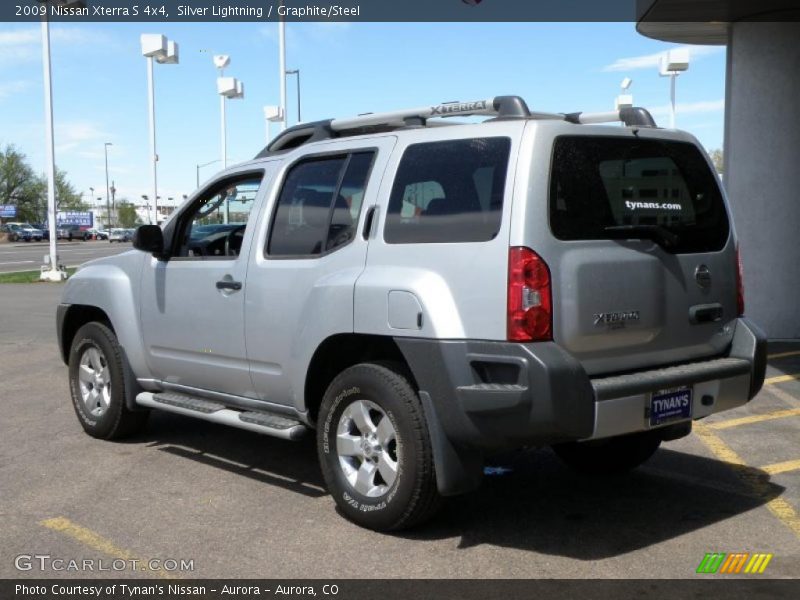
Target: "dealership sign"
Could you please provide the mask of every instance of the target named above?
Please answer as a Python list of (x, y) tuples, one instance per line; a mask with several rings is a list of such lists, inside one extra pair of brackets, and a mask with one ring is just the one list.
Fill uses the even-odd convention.
[(93, 213), (80, 211), (59, 211), (57, 214), (57, 225), (77, 225), (83, 227), (93, 227)]
[(14, 205), (0, 205), (0, 218), (15, 218), (17, 215), (17, 207)]

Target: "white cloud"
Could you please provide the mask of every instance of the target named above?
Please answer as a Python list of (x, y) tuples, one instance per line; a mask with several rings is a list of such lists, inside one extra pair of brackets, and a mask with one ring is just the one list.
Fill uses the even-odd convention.
[[(39, 28), (29, 28), (0, 31), (0, 65), (15, 65), (20, 63), (41, 59), (41, 32)], [(50, 31), (51, 41), (54, 46), (63, 45), (70, 47), (79, 45), (109, 43), (110, 38), (103, 33), (90, 31), (86, 29), (77, 27), (65, 27), (53, 26)]]
[[(602, 71), (609, 72), (619, 72), (637, 70), (649, 68), (658, 68), (662, 56), (665, 52), (659, 52), (651, 54), (624, 58), (619, 59), (612, 63), (603, 67)], [(689, 51), (692, 60), (696, 60), (708, 56), (724, 52), (724, 46), (707, 46), (685, 45), (673, 49), (685, 49)]]
[(0, 100), (10, 95), (22, 92), (29, 88), (32, 82), (25, 80), (19, 80), (17, 81), (12, 81), (0, 83)]
[(95, 124), (87, 121), (72, 121), (59, 123), (56, 126), (55, 136), (57, 144), (56, 150), (58, 153), (67, 152), (80, 148), (90, 143), (95, 143), (99, 144), (107, 139), (108, 135)]
[[(724, 111), (725, 105), (724, 99), (719, 100), (691, 102), (687, 103), (676, 103), (676, 114), (682, 115), (719, 112)], [(670, 113), (670, 105), (660, 105), (662, 106), (650, 107), (649, 110), (654, 117), (667, 117)]]

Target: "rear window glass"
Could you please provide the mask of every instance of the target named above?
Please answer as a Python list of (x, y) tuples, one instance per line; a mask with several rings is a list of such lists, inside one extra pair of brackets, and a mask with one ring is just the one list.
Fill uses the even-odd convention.
[(729, 223), (717, 181), (700, 151), (692, 143), (610, 137), (564, 136), (556, 139), (554, 151), (550, 195), (550, 224), (555, 237), (564, 240), (581, 240), (646, 237), (640, 233), (647, 228), (665, 230), (672, 240), (668, 249), (675, 253), (708, 252), (722, 250), (729, 236)]
[(402, 157), (391, 193), (384, 234), (386, 243), (480, 242), (494, 239), (500, 228), (510, 146), (510, 139), (497, 137), (414, 144), (408, 147)]

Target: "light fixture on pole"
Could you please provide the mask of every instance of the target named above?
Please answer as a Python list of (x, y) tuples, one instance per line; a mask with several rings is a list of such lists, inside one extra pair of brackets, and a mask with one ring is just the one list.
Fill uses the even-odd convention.
[(108, 159), (108, 147), (114, 144), (107, 142), (104, 144), (105, 162), (106, 191), (106, 197), (107, 219), (110, 228), (111, 217), (110, 206), (110, 193), (109, 182)]
[[(222, 117), (222, 162), (223, 168), (227, 168), (226, 122), (225, 113), (225, 103), (227, 99), (240, 99), (244, 97), (244, 87), (242, 82), (232, 77), (221, 77), (217, 79), (217, 90), (221, 97)], [(229, 201), (226, 197), (223, 218), (223, 222), (227, 224), (229, 221)]]
[(150, 118), (150, 137), (154, 202), (153, 207), (153, 217), (150, 221), (158, 225), (157, 196), (157, 168), (158, 156), (156, 146), (154, 77), (153, 71), (155, 62), (162, 64), (179, 64), (179, 48), (176, 42), (168, 40), (163, 34), (141, 34), (141, 46), (142, 54), (147, 60), (147, 68)]
[(296, 75), (296, 87), (297, 109), (297, 123), (301, 123), (301, 99), (300, 76), (300, 69), (294, 69), (292, 70), (287, 70), (286, 75)]
[(264, 114), (266, 125), (266, 140), (268, 144), (272, 140), (271, 131), (271, 123), (281, 122), (283, 118), (282, 112), (280, 106), (264, 106)]
[[(52, 81), (49, 22), (48, 18), (49, 0), (41, 2), (45, 9), (42, 13), (41, 29), (43, 66), (45, 117), (46, 172), (47, 182), (49, 246), (49, 252), (45, 259), (45, 264), (41, 270), (40, 279), (46, 281), (61, 281), (66, 278), (66, 272), (59, 268), (57, 252), (56, 203), (55, 189), (56, 179)], [(66, 7), (77, 8), (82, 8), (86, 6), (84, 0), (66, 0), (61, 4)]]
[(223, 168), (227, 168), (227, 146), (226, 123), (226, 99), (242, 99), (244, 96), (244, 84), (236, 78), (224, 76), (224, 69), (230, 65), (230, 57), (226, 55), (215, 55), (213, 59), (215, 65), (219, 71), (219, 76), (217, 80), (217, 91), (220, 96), (221, 134), (221, 160)]
[(615, 101), (615, 111), (619, 111), (625, 108), (631, 108), (633, 105), (633, 97), (629, 91), (632, 84), (632, 79), (628, 77), (625, 77), (620, 84), (621, 92), (617, 97)]
[(684, 48), (667, 51), (661, 58), (659, 75), (663, 77), (670, 77), (670, 128), (674, 129), (676, 126), (676, 79), (679, 74), (688, 70), (690, 59), (690, 53), (688, 49)]

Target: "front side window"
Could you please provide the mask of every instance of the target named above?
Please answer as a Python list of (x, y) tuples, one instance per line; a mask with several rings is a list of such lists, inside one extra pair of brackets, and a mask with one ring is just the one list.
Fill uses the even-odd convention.
[(413, 144), (406, 149), (400, 162), (391, 193), (384, 233), (384, 240), (389, 244), (404, 243), (478, 242), (492, 240), (500, 230), (510, 148), (510, 138), (496, 137)]
[(228, 259), (238, 257), (241, 251), (244, 236), (262, 179), (262, 174), (242, 177), (221, 183), (195, 202), (181, 219), (180, 231), (175, 253), (177, 257), (200, 259)]
[(297, 163), (289, 170), (281, 190), (272, 224), (267, 250), (270, 256), (286, 256), (299, 257), (318, 256), (334, 250), (347, 244), (354, 239), (368, 177), (375, 154), (371, 151), (341, 155), (310, 158)]

